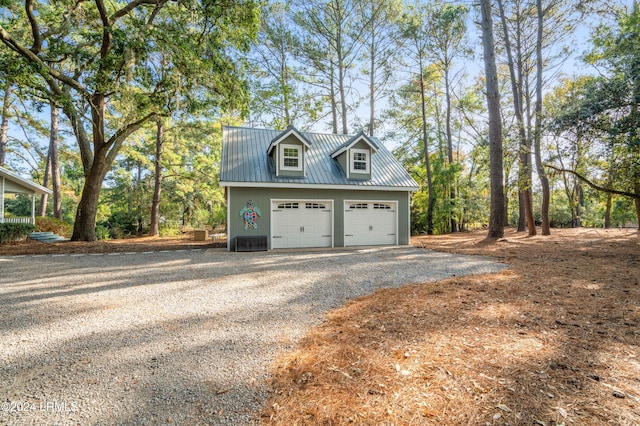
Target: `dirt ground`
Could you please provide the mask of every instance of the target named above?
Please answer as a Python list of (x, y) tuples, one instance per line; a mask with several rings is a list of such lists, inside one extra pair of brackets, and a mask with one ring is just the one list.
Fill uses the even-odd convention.
[[(266, 425), (340, 425), (344, 424), (383, 425), (437, 424), (442, 425), (639, 425), (640, 417), (640, 234), (635, 230), (570, 229), (553, 231), (552, 237), (533, 237), (507, 230), (505, 238), (492, 243), (484, 241), (485, 231), (411, 239), (415, 246), (442, 251), (490, 256), (509, 265), (508, 270), (493, 274), (451, 278), (444, 281), (383, 290), (351, 302), (328, 315), (326, 321), (303, 339), (296, 349), (277, 360), (273, 368), (274, 396), (261, 414), (260, 422)], [(19, 243), (0, 246), (0, 255), (124, 251), (142, 251), (225, 246), (225, 242), (194, 242), (191, 235), (171, 238), (148, 238), (90, 243)]]
[(294, 351), (279, 359), (274, 368), (273, 386), (276, 392), (260, 418), (264, 425), (340, 425), (344, 424), (381, 425), (437, 424), (442, 425), (639, 425), (640, 417), (640, 235), (636, 230), (555, 229), (551, 237), (531, 237), (508, 230), (505, 238), (493, 243), (484, 242), (485, 231), (412, 239), (413, 245), (448, 252), (489, 255), (511, 266), (501, 273), (453, 278), (443, 281), (381, 291), (354, 301), (331, 313), (323, 324), (309, 334)]

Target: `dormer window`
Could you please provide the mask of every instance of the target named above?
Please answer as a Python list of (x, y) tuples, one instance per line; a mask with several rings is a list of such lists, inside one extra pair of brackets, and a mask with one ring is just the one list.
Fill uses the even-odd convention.
[(292, 177), (305, 177), (305, 154), (312, 146), (305, 136), (292, 126), (290, 126), (271, 141), (267, 150), (267, 154), (272, 158), (271, 164), (275, 170), (275, 176)]
[(357, 173), (368, 174), (370, 169), (370, 151), (365, 149), (350, 149), (351, 156), (350, 163), (350, 173)]
[(280, 151), (280, 169), (283, 170), (302, 171), (302, 147), (298, 145), (281, 144), (279, 145)]
[(361, 132), (354, 136), (341, 145), (331, 153), (331, 158), (336, 160), (339, 166), (345, 174), (347, 179), (358, 180), (368, 180), (372, 179), (372, 166), (373, 168), (372, 159), (373, 155), (378, 151), (378, 147), (373, 139)]

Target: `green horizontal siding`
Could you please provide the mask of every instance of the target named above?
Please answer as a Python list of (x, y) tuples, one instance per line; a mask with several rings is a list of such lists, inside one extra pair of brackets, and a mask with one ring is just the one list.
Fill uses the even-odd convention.
[[(270, 224), (271, 216), (271, 200), (333, 200), (333, 208), (334, 225), (333, 229), (334, 246), (339, 247), (344, 246), (344, 200), (353, 201), (357, 200), (368, 201), (394, 201), (398, 203), (398, 244), (403, 245), (409, 244), (409, 201), (408, 192), (400, 191), (376, 191), (370, 190), (362, 191), (356, 190), (310, 189), (262, 188), (228, 187), (229, 215), (227, 220), (228, 226), (229, 247), (234, 248), (235, 236), (267, 235), (270, 248), (271, 238)], [(248, 201), (260, 209), (262, 214), (257, 221), (258, 229), (244, 229), (244, 221), (240, 213), (241, 209), (246, 206)]]

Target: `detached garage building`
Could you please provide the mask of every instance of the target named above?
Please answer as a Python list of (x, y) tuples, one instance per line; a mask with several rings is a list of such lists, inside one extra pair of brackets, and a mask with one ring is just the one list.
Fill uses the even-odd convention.
[(292, 126), (284, 131), (224, 126), (223, 135), (220, 184), (226, 188), (228, 212), (227, 222), (228, 248), (232, 250), (252, 239), (266, 248), (329, 247), (408, 244), (410, 231), (409, 216), (410, 194), (418, 189), (418, 185), (380, 141), (360, 133), (355, 136), (301, 132)]

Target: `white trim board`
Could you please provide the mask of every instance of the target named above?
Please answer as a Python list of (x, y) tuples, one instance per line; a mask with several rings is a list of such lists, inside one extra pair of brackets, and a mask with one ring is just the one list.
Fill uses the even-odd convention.
[[(303, 151), (303, 146), (282, 143), (278, 145), (278, 153), (279, 171), (303, 171), (304, 156)], [(284, 149), (295, 149), (297, 153), (297, 157), (296, 157), (298, 164), (297, 166), (285, 166), (285, 158), (294, 158), (292, 157), (285, 157)]]
[[(357, 149), (353, 148), (348, 151), (349, 153), (348, 158), (349, 156), (349, 174), (370, 174), (371, 152), (370, 150), (362, 149)], [(360, 162), (364, 162), (366, 167), (365, 170), (357, 170), (354, 168), (355, 158), (354, 158), (356, 154), (365, 154), (365, 160), (357, 160)]]
[(241, 182), (221, 181), (220, 185), (224, 187), (241, 187), (264, 188), (278, 188), (301, 189), (324, 189), (339, 190), (370, 191), (384, 191), (415, 192), (419, 190), (419, 187), (378, 186), (352, 185), (313, 184), (305, 183), (283, 183), (261, 182)]

